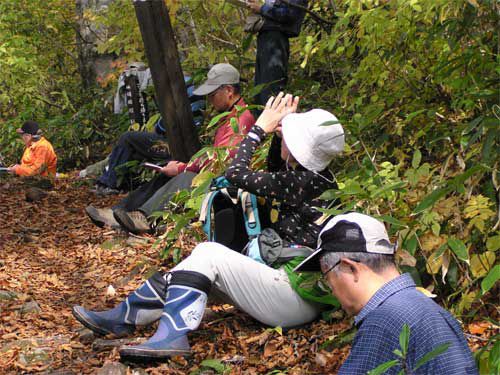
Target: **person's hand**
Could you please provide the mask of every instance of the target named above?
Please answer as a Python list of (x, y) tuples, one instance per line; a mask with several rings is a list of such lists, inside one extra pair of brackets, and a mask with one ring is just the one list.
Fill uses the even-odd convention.
[(13, 165), (7, 168), (7, 170), (9, 173), (13, 173), (14, 174), (16, 169), (18, 166), (18, 164), (14, 164), (16, 165)]
[(246, 2), (249, 9), (250, 9), (255, 13), (260, 13), (261, 8), (263, 4), (262, 3), (260, 0), (247, 0)]
[(171, 177), (178, 175), (178, 167), (181, 163), (177, 161), (170, 161), (168, 164), (161, 169), (161, 173)]
[(269, 98), (264, 110), (257, 120), (256, 125), (262, 128), (267, 133), (271, 133), (279, 129), (281, 120), (288, 114), (296, 112), (299, 102), (299, 96), (294, 97), (290, 94), (283, 95), (285, 94), (281, 92), (275, 97)]

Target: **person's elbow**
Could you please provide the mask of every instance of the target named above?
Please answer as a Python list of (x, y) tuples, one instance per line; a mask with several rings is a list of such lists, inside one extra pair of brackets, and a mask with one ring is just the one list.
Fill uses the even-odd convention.
[(236, 166), (232, 165), (226, 170), (224, 177), (232, 184), (235, 185), (240, 181), (239, 175), (236, 170)]

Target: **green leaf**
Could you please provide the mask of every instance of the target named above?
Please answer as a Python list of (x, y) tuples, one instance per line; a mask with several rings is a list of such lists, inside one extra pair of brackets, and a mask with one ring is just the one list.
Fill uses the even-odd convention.
[(405, 358), (408, 350), (408, 347), (410, 335), (410, 327), (406, 324), (404, 324), (400, 333), (399, 337), (399, 341), (402, 353)]
[(419, 149), (418, 149), (414, 152), (412, 162), (412, 167), (415, 169), (419, 166), (422, 158), (422, 155)]
[(500, 265), (497, 264), (490, 270), (486, 277), (482, 280), (481, 285), (481, 290), (483, 295), (489, 291), (500, 278)]
[(486, 246), (487, 250), (491, 251), (495, 251), (499, 249), (500, 249), (500, 235), (496, 235), (496, 236), (489, 237), (486, 242)]
[(412, 215), (416, 215), (422, 212), (428, 208), (432, 206), (440, 199), (446, 195), (450, 190), (449, 188), (438, 188), (424, 198), (417, 206), (414, 210), (413, 209)]
[(217, 124), (222, 118), (230, 114), (232, 112), (228, 111), (219, 114), (213, 117), (212, 119), (207, 126), (207, 128), (210, 128)]
[(206, 359), (200, 363), (200, 366), (210, 368), (216, 371), (217, 374), (222, 374), (227, 370), (226, 365), (223, 364), (220, 360), (216, 359)]
[(461, 240), (454, 237), (449, 237), (447, 243), (450, 248), (460, 260), (467, 262), (469, 262), (469, 256), (468, 251), (466, 246)]
[(408, 225), (404, 222), (389, 215), (380, 215), (378, 216), (374, 216), (382, 221), (399, 227), (408, 227)]
[(330, 121), (326, 121), (320, 124), (319, 126), (328, 126), (338, 124), (339, 124), (341, 123), (337, 120), (328, 120)]
[(500, 340), (497, 340), (493, 346), (489, 354), (489, 361), (490, 369), (495, 370), (496, 373), (500, 373)]
[(237, 134), (239, 133), (239, 128), (238, 121), (234, 117), (230, 119), (230, 124), (234, 133)]
[(399, 364), (399, 360), (395, 359), (397, 360), (393, 360), (383, 363), (375, 368), (375, 369), (368, 371), (367, 375), (379, 375), (383, 374), (389, 369)]
[(426, 354), (417, 362), (416, 367), (412, 370), (415, 371), (422, 366), (433, 359), (446, 351), (451, 344), (451, 343), (447, 342), (442, 344), (438, 346), (430, 352)]

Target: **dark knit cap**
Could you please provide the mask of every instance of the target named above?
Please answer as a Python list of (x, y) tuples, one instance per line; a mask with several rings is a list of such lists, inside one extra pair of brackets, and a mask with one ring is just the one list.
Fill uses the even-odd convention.
[(39, 130), (39, 126), (37, 122), (33, 121), (26, 121), (22, 126), (21, 128), (17, 129), (17, 133), (22, 134), (24, 134), (37, 135), (37, 134)]

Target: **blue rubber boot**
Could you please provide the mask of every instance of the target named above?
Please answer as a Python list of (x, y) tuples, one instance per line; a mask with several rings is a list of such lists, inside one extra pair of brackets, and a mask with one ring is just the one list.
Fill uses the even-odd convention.
[(158, 328), (154, 336), (141, 345), (121, 347), (119, 351), (122, 361), (147, 362), (162, 361), (172, 356), (186, 356), (192, 354), (186, 333), (197, 329), (201, 322), (211, 285), (211, 281), (203, 274), (192, 271), (176, 271), (171, 273), (171, 279), (168, 286), (166, 301)]
[(81, 306), (74, 306), (72, 312), (75, 318), (86, 327), (98, 334), (102, 335), (106, 335), (111, 333), (118, 337), (122, 337), (133, 333), (136, 327), (140, 325), (147, 325), (156, 321), (160, 318), (165, 302), (166, 289), (167, 285), (166, 279), (166, 275), (157, 272), (122, 302), (112, 309), (107, 311), (97, 312), (87, 310)]

